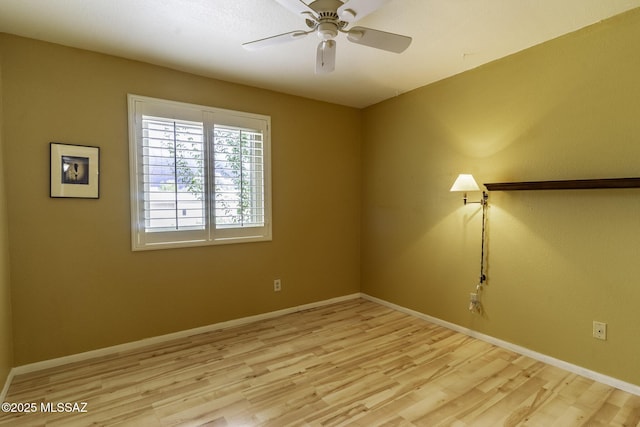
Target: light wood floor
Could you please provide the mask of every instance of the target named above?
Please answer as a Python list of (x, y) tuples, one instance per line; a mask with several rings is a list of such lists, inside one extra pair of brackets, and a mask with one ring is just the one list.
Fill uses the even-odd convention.
[(640, 397), (607, 386), (365, 300), (357, 299), (247, 325), (202, 334), (112, 356), (15, 377), (6, 399), (11, 402), (87, 402), (87, 413), (37, 413), (18, 417), (0, 413), (0, 425), (86, 426), (91, 425), (174, 426), (178, 425), (237, 426), (336, 425), (377, 426), (637, 426), (640, 421)]

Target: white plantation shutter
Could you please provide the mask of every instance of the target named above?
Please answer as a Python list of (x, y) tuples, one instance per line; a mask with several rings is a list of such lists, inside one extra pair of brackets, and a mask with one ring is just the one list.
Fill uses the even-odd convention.
[(271, 240), (269, 117), (198, 106), (129, 95), (132, 211), (132, 246), (134, 250), (267, 240)]
[(142, 176), (144, 187), (144, 211), (145, 229), (150, 232), (197, 229), (201, 230), (205, 228), (206, 221), (204, 136), (202, 123), (172, 120), (147, 116), (142, 117), (143, 141), (143, 160), (144, 168)]
[(215, 221), (217, 228), (232, 227), (248, 227), (264, 225), (264, 187), (263, 148), (262, 133), (251, 130), (236, 129), (224, 126), (215, 126), (213, 132), (214, 149)]

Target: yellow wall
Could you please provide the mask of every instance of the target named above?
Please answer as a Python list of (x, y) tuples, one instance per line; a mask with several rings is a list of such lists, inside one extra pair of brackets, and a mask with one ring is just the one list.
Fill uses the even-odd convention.
[(2, 90), (2, 58), (0, 54), (0, 168), (0, 275), (0, 390), (13, 364), (12, 314), (11, 316), (9, 260), (8, 231), (6, 205), (5, 174), (3, 155), (4, 149), (3, 145), (2, 118), (2, 107), (3, 103)]
[[(518, 192), (491, 192), (490, 197), (488, 243), (488, 285), (484, 294), (485, 316), (472, 315), (467, 309), (469, 296), (478, 281), (480, 258), (480, 213), (478, 205), (462, 206), (461, 194), (448, 192), (458, 173), (472, 173), (481, 182), (495, 182), (640, 176), (640, 9), (371, 107), (364, 111), (362, 285), (363, 292), (635, 384), (640, 384), (638, 327), (640, 322), (640, 189)], [(593, 319), (609, 323), (608, 341), (598, 341), (591, 337)]]
[[(209, 79), (146, 64), (6, 35), (0, 35), (3, 58), (5, 171), (7, 184), (12, 280), (15, 366), (24, 364), (358, 292), (359, 288), (360, 194), (360, 110), (353, 109)], [(131, 252), (127, 120), (127, 93), (272, 115), (273, 242), (139, 252)], [(49, 199), (49, 145), (51, 141), (101, 147), (100, 200)], [(282, 278), (282, 292), (273, 293), (274, 278)]]

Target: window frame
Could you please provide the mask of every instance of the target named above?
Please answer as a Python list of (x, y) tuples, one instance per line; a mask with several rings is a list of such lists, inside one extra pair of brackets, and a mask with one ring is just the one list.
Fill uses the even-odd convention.
[[(128, 94), (129, 150), (131, 213), (131, 242), (133, 251), (268, 241), (272, 241), (271, 180), (271, 155), (270, 116), (224, 109), (181, 102)], [(143, 131), (142, 126), (143, 116), (180, 121), (201, 122), (203, 126), (203, 141), (205, 164), (204, 215), (205, 223), (202, 230), (146, 231), (144, 208), (148, 200), (145, 200)], [(230, 127), (260, 132), (262, 136), (262, 159), (264, 222), (262, 226), (244, 226), (215, 225), (214, 159), (213, 133), (215, 126)]]

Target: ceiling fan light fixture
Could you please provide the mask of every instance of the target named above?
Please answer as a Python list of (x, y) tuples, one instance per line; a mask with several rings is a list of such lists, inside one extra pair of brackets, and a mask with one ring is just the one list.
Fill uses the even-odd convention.
[(335, 40), (324, 40), (319, 43), (317, 50), (316, 71), (315, 69), (316, 74), (324, 74), (329, 73), (334, 71), (335, 67), (336, 45)]

